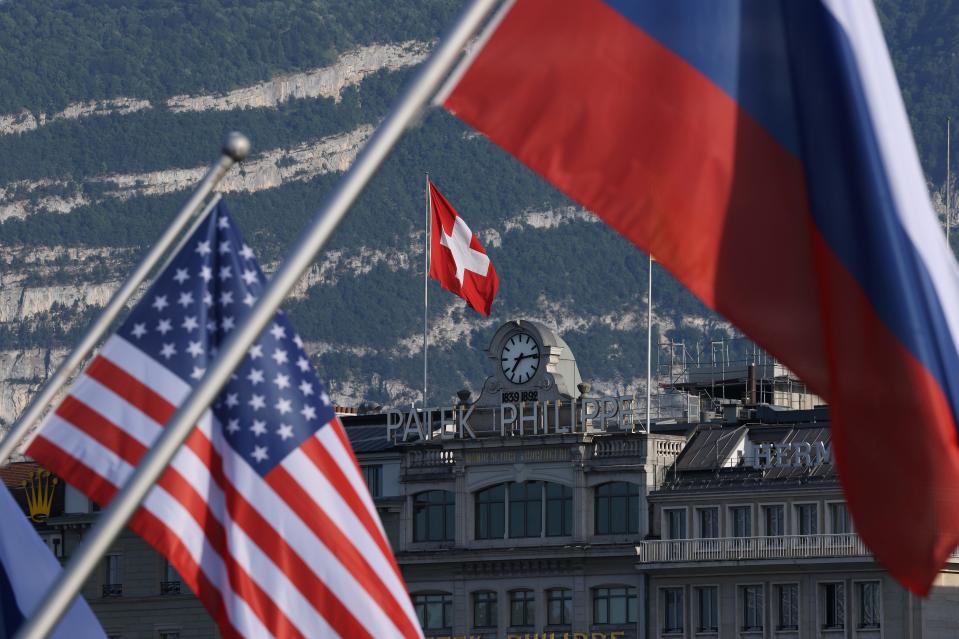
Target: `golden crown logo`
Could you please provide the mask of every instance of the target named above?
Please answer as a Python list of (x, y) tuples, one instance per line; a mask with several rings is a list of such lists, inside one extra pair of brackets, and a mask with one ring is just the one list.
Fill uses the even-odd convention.
[(59, 480), (48, 471), (44, 470), (36, 470), (30, 474), (28, 480), (21, 481), (21, 488), (25, 490), (30, 519), (36, 522), (43, 522), (49, 517), (52, 506), (55, 488)]

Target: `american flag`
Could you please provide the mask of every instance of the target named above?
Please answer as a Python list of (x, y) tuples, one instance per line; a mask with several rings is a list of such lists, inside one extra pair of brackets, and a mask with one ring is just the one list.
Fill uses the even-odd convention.
[[(410, 599), (341, 423), (303, 348), (303, 343), (281, 311), (260, 337), (130, 523), (131, 527), (167, 557), (216, 619), (225, 637), (422, 637)], [(30, 444), (28, 454), (103, 505), (127, 480), (164, 425), (197, 384), (222, 343), (264, 290), (265, 278), (222, 201), (183, 246), (114, 336), (107, 342)]]

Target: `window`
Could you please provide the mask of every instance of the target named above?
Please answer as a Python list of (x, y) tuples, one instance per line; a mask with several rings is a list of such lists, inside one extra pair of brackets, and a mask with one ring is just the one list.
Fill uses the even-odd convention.
[(571, 590), (564, 588), (554, 588), (546, 591), (547, 599), (547, 623), (550, 625), (570, 625), (572, 622), (572, 599)]
[(477, 539), (502, 539), (505, 535), (505, 504), (506, 484), (499, 484), (476, 493), (476, 501), (475, 534)]
[(852, 532), (852, 522), (845, 502), (829, 503), (830, 527), (830, 533), (835, 534), (847, 534)]
[(765, 536), (781, 536), (785, 535), (784, 508), (782, 505), (771, 505), (763, 507), (765, 531)]
[(372, 497), (380, 497), (382, 493), (382, 465), (366, 465), (361, 467), (369, 490)]
[(542, 532), (542, 495), (543, 491), (542, 483), (535, 482), (513, 483), (509, 485), (509, 538), (540, 537)]
[(701, 538), (719, 538), (719, 512), (718, 508), (703, 508), (697, 510), (699, 522), (699, 533)]
[(763, 613), (764, 609), (763, 598), (763, 591), (761, 585), (749, 585), (740, 588), (740, 592), (742, 615), (742, 631), (763, 631)]
[(695, 587), (697, 602), (697, 632), (718, 632), (718, 586)]
[(455, 496), (451, 491), (433, 490), (416, 494), (413, 498), (414, 542), (434, 541), (453, 541), (455, 532)]
[(878, 629), (881, 625), (881, 585), (879, 581), (870, 581), (856, 583), (858, 599), (857, 627), (863, 629)]
[(121, 555), (115, 554), (111, 554), (104, 557), (104, 566), (105, 570), (102, 594), (105, 597), (116, 597), (122, 595), (122, 588)]
[(533, 590), (515, 590), (510, 592), (510, 626), (535, 626), (535, 596)]
[(439, 630), (451, 628), (452, 624), (452, 595), (448, 593), (429, 593), (427, 594), (417, 594), (412, 597), (415, 610), (421, 626), (425, 630)]
[(799, 588), (798, 584), (781, 584), (776, 586), (777, 600), (777, 611), (778, 617), (776, 630), (799, 630)]
[(796, 513), (798, 524), (798, 535), (814, 535), (818, 534), (818, 509), (816, 504), (800, 504), (796, 506)]
[(820, 585), (821, 592), (820, 597), (820, 603), (822, 607), (821, 615), (822, 627), (825, 629), (841, 629), (845, 627), (845, 596), (843, 583), (825, 583)]
[(638, 532), (639, 520), (639, 489), (637, 485), (627, 482), (611, 482), (597, 486), (595, 497), (595, 530), (597, 535), (618, 534), (634, 534)]
[(751, 507), (747, 506), (738, 506), (730, 509), (732, 525), (732, 536), (738, 538), (752, 537)]
[(479, 628), (492, 628), (498, 626), (497, 599), (497, 593), (492, 591), (481, 591), (473, 594), (473, 626)]
[(676, 633), (683, 633), (684, 629), (683, 620), (684, 620), (683, 605), (683, 588), (665, 588), (663, 591), (663, 634)]
[(665, 524), (665, 534), (667, 539), (686, 539), (686, 513), (685, 509), (668, 509), (664, 510)]
[(635, 588), (623, 586), (619, 587), (595, 588), (593, 600), (594, 624), (617, 624), (634, 623), (636, 619), (636, 608), (637, 604)]
[(164, 565), (162, 579), (160, 583), (160, 595), (169, 595), (180, 594), (181, 590), (181, 579), (179, 574), (173, 565), (168, 560), (164, 560)]
[(546, 536), (572, 536), (572, 488), (563, 485), (554, 483), (545, 483), (546, 495)]

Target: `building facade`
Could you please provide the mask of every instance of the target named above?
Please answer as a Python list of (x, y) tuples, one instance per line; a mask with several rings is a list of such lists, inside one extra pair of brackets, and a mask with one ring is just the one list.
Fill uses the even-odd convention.
[[(476, 399), (465, 390), (445, 408), (342, 417), (426, 636), (435, 639), (784, 639), (959, 638), (959, 558), (946, 565), (929, 597), (923, 599), (906, 592), (871, 558), (848, 515), (831, 454), (827, 409), (787, 410), (756, 401), (768, 385), (768, 398), (779, 392), (790, 408), (813, 406), (817, 400), (787, 378), (747, 371), (733, 382), (717, 384), (715, 372), (688, 376), (662, 394), (650, 424), (641, 398), (630, 395), (601, 396), (582, 381), (573, 352), (556, 332), (537, 322), (515, 321), (498, 328), (485, 354), (493, 370)], [(219, 636), (216, 626), (170, 565), (139, 537), (125, 531), (82, 592), (113, 639), (181, 639)], [(0, 469), (4, 479), (54, 553), (68, 559), (99, 514), (95, 506), (74, 488), (53, 481), (29, 463)], [(717, 387), (724, 397), (709, 395)]]

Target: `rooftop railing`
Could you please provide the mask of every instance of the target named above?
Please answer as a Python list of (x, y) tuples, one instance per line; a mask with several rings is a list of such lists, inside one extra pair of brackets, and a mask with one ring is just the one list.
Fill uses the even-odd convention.
[(676, 540), (654, 540), (641, 542), (636, 548), (640, 563), (723, 561), (852, 557), (868, 557), (872, 555), (861, 539), (854, 533), (842, 534), (796, 535), (791, 536), (704, 538)]

